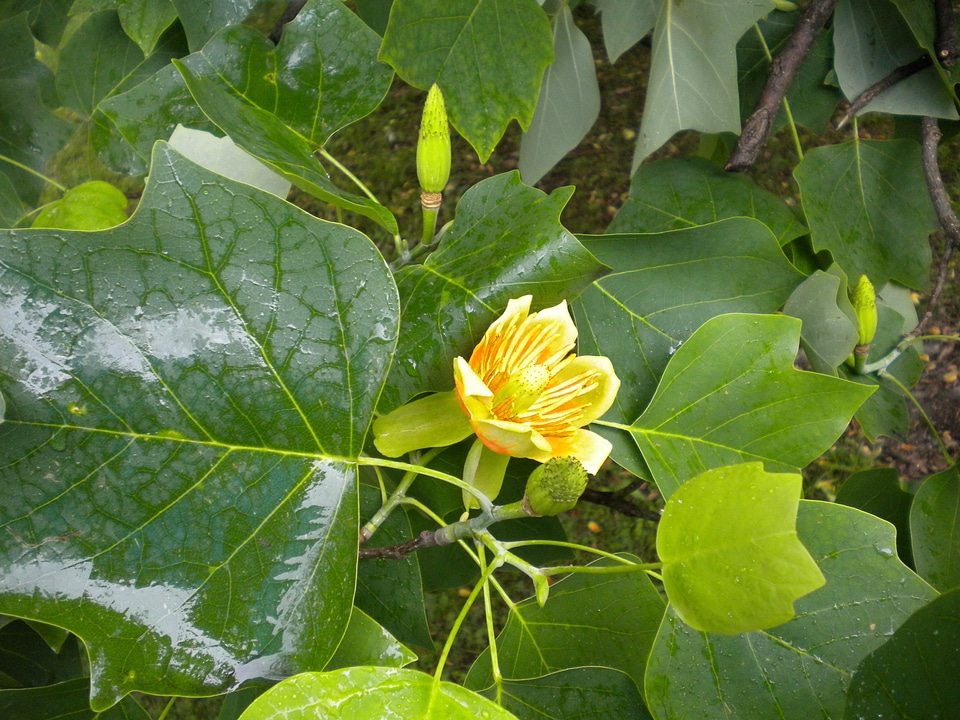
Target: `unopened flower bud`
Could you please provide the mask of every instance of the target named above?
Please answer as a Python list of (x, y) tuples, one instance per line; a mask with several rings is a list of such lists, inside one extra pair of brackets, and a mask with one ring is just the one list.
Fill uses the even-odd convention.
[(851, 303), (855, 311), (858, 323), (858, 345), (867, 346), (872, 342), (877, 328), (877, 314), (875, 290), (872, 284), (866, 275), (861, 275), (852, 292)]
[(434, 83), (428, 93), (423, 112), (416, 157), (418, 178), (422, 189), (427, 193), (442, 193), (449, 177), (451, 165), (451, 146), (447, 116), (442, 94), (438, 86)]
[(526, 485), (524, 501), (535, 514), (543, 516), (552, 516), (573, 508), (586, 488), (587, 482), (587, 472), (577, 458), (569, 457), (552, 458), (534, 470), (529, 477)]

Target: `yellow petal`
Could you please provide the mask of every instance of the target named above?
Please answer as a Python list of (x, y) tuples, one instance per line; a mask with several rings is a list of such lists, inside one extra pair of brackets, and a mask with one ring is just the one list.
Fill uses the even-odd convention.
[(528, 424), (490, 419), (481, 419), (473, 418), (473, 428), (480, 440), (492, 451), (499, 454), (522, 458), (534, 457), (550, 450), (550, 443)]
[(609, 455), (612, 449), (612, 444), (600, 435), (588, 430), (580, 429), (568, 436), (548, 438), (551, 448), (549, 452), (544, 452), (527, 456), (539, 462), (545, 462), (554, 457), (566, 457), (571, 456), (577, 458), (589, 474), (595, 474)]
[(591, 373), (595, 386), (579, 395), (577, 401), (584, 406), (579, 425), (586, 425), (602, 416), (613, 404), (620, 386), (620, 382), (609, 359), (603, 356), (578, 356), (572, 360), (555, 375), (550, 384), (551, 387), (556, 387), (565, 381), (576, 377), (584, 373)]

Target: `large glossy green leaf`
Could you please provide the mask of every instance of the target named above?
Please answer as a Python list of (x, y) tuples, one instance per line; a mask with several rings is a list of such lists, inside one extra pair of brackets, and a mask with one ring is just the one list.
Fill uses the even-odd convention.
[(654, 716), (662, 720), (777, 717), (792, 720), (843, 717), (846, 689), (855, 669), (866, 655), (883, 644), (905, 619), (935, 596), (935, 592), (896, 558), (894, 530), (888, 523), (849, 507), (802, 500), (796, 532), (828, 580), (824, 587), (796, 602), (797, 618), (774, 629), (732, 636), (701, 633), (684, 624), (670, 611), (665, 618), (650, 657), (645, 680), (646, 698)]
[(380, 55), (407, 83), (426, 90), (434, 83), (440, 85), (452, 124), (473, 147), (483, 163), (487, 160), (511, 119), (516, 118), (524, 130), (529, 127), (535, 110), (545, 68), (552, 61), (552, 33), (547, 16), (534, 0), (394, 0)]
[(871, 391), (867, 387), (828, 376), (796, 370), (793, 365), (799, 345), (800, 321), (785, 316), (730, 314), (708, 320), (671, 358), (651, 403), (630, 429), (663, 495), (668, 498), (682, 483), (709, 468), (758, 460), (770, 471), (789, 471), (803, 467), (827, 449), (834, 442)]
[[(41, 173), (46, 173), (48, 163), (56, 152), (65, 144), (72, 132), (72, 127), (49, 110), (57, 105), (53, 73), (36, 59), (34, 45), (25, 13), (0, 22), (0, 47), (4, 48), (4, 61), (0, 66), (0, 154)], [(0, 171), (7, 176), (22, 202), (31, 205), (35, 203), (45, 183), (36, 175), (0, 159)]]
[(624, 672), (604, 667), (580, 667), (549, 674), (541, 677), (521, 680), (504, 680), (499, 687), (493, 686), (480, 694), (497, 701), (507, 710), (524, 720), (650, 720), (650, 715), (635, 683)]
[(417, 718), (423, 720), (510, 720), (514, 716), (494, 703), (458, 685), (448, 682), (435, 682), (431, 676), (414, 670), (374, 667), (356, 667), (328, 673), (305, 673), (292, 677), (269, 690), (251, 704), (240, 720), (273, 720), (278, 717), (294, 720), (314, 720), (318, 718), (352, 720), (384, 720), (388, 718)]
[(491, 322), (503, 312), (509, 299), (533, 293), (534, 310), (558, 303), (562, 299), (572, 299), (606, 270), (559, 222), (560, 213), (572, 193), (572, 188), (561, 188), (548, 195), (524, 185), (516, 171), (487, 179), (470, 188), (459, 202), (453, 224), (445, 230), (440, 245), (423, 264), (404, 268), (396, 274), (403, 303), (401, 343), (380, 411), (388, 411), (420, 392), (453, 388), (453, 360), (457, 355), (468, 356)]
[(928, 270), (931, 258), (928, 236), (938, 226), (923, 176), (919, 147), (914, 141), (855, 141), (812, 149), (794, 171), (801, 193), (815, 251), (829, 250), (847, 276), (853, 278), (865, 273), (877, 288), (891, 279), (912, 288), (925, 288), (928, 283)]
[(144, 54), (125, 33), (114, 11), (92, 13), (69, 38), (60, 51), (56, 83), (61, 102), (67, 107), (84, 117), (89, 118), (102, 100), (144, 61)]
[[(890, 0), (838, 0), (834, 15), (834, 41), (837, 49), (834, 66), (840, 86), (848, 100), (852, 100), (869, 87), (899, 67), (912, 62), (925, 53), (910, 29), (922, 26), (925, 30), (926, 47), (932, 55), (934, 23), (932, 3), (910, 1), (906, 20)], [(934, 67), (930, 67), (897, 83), (880, 94), (862, 112), (881, 112), (957, 119), (958, 115), (949, 85), (945, 84)]]
[(57, 228), (73, 230), (100, 230), (116, 226), (127, 220), (126, 210), (128, 201), (124, 194), (114, 186), (102, 181), (89, 181), (66, 191), (60, 199), (46, 205), (42, 211), (35, 217), (31, 227), (38, 228)]
[[(202, 49), (182, 61), (193, 73), (211, 79), (276, 117), (276, 121), (315, 145), (322, 145), (338, 130), (371, 112), (380, 103), (390, 84), (393, 72), (375, 59), (380, 39), (337, 0), (314, 0), (306, 4), (295, 19), (286, 25), (279, 46), (251, 27), (233, 25), (221, 29)], [(168, 138), (177, 122), (203, 129), (205, 119), (196, 106), (176, 69), (167, 67), (139, 86), (105, 102), (102, 109), (140, 156), (148, 156), (154, 140)]]
[(593, 4), (601, 15), (604, 45), (610, 62), (616, 62), (623, 53), (641, 40), (655, 26), (660, 0), (594, 0)]
[(707, 632), (736, 634), (778, 626), (794, 617), (794, 601), (824, 585), (824, 577), (798, 538), (795, 529), (802, 479), (798, 473), (765, 473), (761, 463), (746, 463), (708, 470), (683, 484), (667, 501), (657, 533), (657, 553), (664, 564), (662, 575), (665, 590), (675, 613), (693, 628)]
[(711, 2), (689, 2), (685, 0), (662, 0), (654, 33), (650, 75), (638, 143), (633, 162), (634, 171), (645, 158), (670, 139), (678, 130), (693, 129), (708, 133), (739, 132), (740, 122), (736, 48), (738, 40), (753, 23), (773, 8), (771, 0), (715, 0)]
[[(707, 319), (728, 312), (772, 312), (780, 307), (803, 276), (788, 263), (771, 232), (757, 221), (737, 217), (709, 225), (659, 234), (582, 237), (583, 244), (601, 261), (612, 267), (615, 272), (593, 283), (573, 305), (580, 333), (580, 353), (609, 356), (622, 382), (616, 401), (604, 420), (630, 424), (646, 407), (668, 362), (681, 344)], [(614, 444), (614, 459), (640, 476), (649, 477), (634, 441), (622, 430), (598, 427)], [(693, 272), (698, 278), (695, 289), (688, 280)]]
[(394, 348), (399, 311), (395, 285), (378, 251), (363, 235), (344, 226), (319, 221), (275, 197), (206, 172), (160, 144), (157, 148), (148, 187), (136, 214), (126, 224), (104, 232), (5, 231), (0, 269), (0, 384), (8, 402), (6, 422), (0, 425), (0, 480), (8, 491), (0, 520), (0, 612), (51, 622), (79, 634), (91, 652), (93, 706), (101, 710), (134, 689), (161, 694), (218, 693), (245, 680), (323, 667), (341, 639), (352, 605), (356, 567), (357, 507), (355, 467)]
[(55, 652), (40, 635), (25, 622), (9, 618), (9, 622), (0, 629), (0, 688), (43, 687), (85, 675), (81, 654), (82, 648), (74, 636), (68, 636), (68, 641)]
[(915, 563), (918, 573), (941, 591), (960, 586), (960, 466), (955, 465), (947, 470), (928, 477), (916, 492), (910, 513), (910, 532)]
[[(818, 34), (792, 81), (786, 96), (794, 122), (820, 134), (824, 132), (835, 107), (843, 99), (836, 87), (827, 84), (826, 80), (833, 67), (833, 40), (832, 27)], [(801, 15), (800, 8), (790, 12), (773, 11), (759, 21), (756, 25), (763, 37), (762, 42), (755, 32), (748, 31), (737, 46), (741, 111), (742, 117), (747, 117), (753, 110), (770, 73), (770, 56), (778, 56), (791, 36)], [(787, 124), (787, 116), (782, 105), (772, 126), (775, 131)]]
[(392, 233), (399, 232), (396, 220), (389, 210), (371, 198), (345, 191), (334, 185), (326, 171), (314, 154), (314, 149), (308, 141), (287, 126), (273, 114), (232, 95), (213, 80), (194, 74), (183, 64), (175, 61), (192, 95), (205, 114), (240, 147), (298, 187), (323, 201), (370, 218)]
[(68, 13), (70, 9), (70, 3), (66, 3), (61, 0), (4, 0), (0, 5), (0, 20), (6, 20), (26, 12), (30, 30), (38, 40), (52, 47), (57, 46), (68, 20)]
[(596, 121), (600, 110), (600, 94), (591, 46), (588, 39), (576, 25), (570, 8), (564, 5), (553, 20), (554, 60), (545, 73), (536, 109), (528, 130), (522, 135), (518, 167), (525, 183), (533, 185), (570, 151), (577, 146)]
[(668, 158), (640, 167), (632, 178), (629, 198), (609, 226), (608, 233), (652, 233), (704, 225), (732, 217), (752, 217), (765, 224), (782, 245), (806, 233), (806, 229), (791, 209), (780, 199), (760, 187), (744, 175), (725, 172), (716, 164), (701, 158)]
[(960, 651), (960, 588), (956, 588), (934, 600), (907, 619), (886, 643), (867, 656), (860, 665), (850, 685), (845, 717), (853, 719), (884, 718), (895, 720), (915, 718), (948, 718), (955, 715), (960, 704)]
[[(664, 601), (644, 572), (633, 571), (605, 574), (573, 574), (552, 586), (546, 603), (542, 608), (533, 597), (512, 607), (504, 628), (497, 639), (499, 666), (505, 679), (535, 678), (566, 669), (589, 666), (614, 668), (627, 674), (640, 688), (653, 637), (663, 615)], [(493, 682), (489, 650), (485, 650), (470, 669), (464, 685), (478, 690), (489, 687)], [(610, 565), (611, 560), (598, 560), (592, 566)]]
[(145, 55), (151, 53), (163, 32), (178, 18), (172, 0), (76, 0), (70, 8), (71, 14), (109, 10), (116, 10), (120, 23), (128, 37), (136, 43)]

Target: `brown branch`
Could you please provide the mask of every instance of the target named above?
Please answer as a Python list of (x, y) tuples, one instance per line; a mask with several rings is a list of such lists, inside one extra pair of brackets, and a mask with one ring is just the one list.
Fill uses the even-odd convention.
[(938, 154), (938, 146), (941, 136), (936, 118), (924, 117), (921, 121), (922, 164), (928, 190), (939, 222), (943, 230), (944, 246), (937, 279), (931, 292), (924, 314), (917, 327), (911, 334), (915, 337), (921, 335), (930, 321), (946, 281), (948, 266), (954, 249), (960, 246), (960, 220), (955, 213), (939, 169)]
[(632, 502), (628, 496), (638, 489), (643, 481), (637, 480), (614, 492), (596, 490), (589, 487), (582, 495), (581, 499), (598, 505), (602, 505), (621, 514), (632, 517), (638, 517), (655, 521), (659, 521), (661, 517), (660, 513)]
[(922, 70), (932, 65), (932, 61), (929, 55), (922, 55), (912, 62), (895, 69), (889, 74), (863, 91), (852, 103), (836, 125), (836, 130), (840, 129), (861, 110), (884, 91)]
[(435, 531), (425, 530), (415, 538), (395, 546), (375, 547), (360, 547), (359, 552), (359, 559), (386, 559), (403, 560), (409, 555), (423, 548), (439, 546)]
[(951, 67), (960, 55), (960, 45), (952, 7), (952, 0), (935, 0), (935, 9), (937, 33), (935, 44), (936, 56), (945, 67)]
[(812, 0), (807, 7), (781, 53), (772, 61), (766, 83), (753, 112), (744, 123), (741, 134), (725, 167), (727, 171), (742, 171), (752, 167), (770, 133), (780, 105), (800, 66), (809, 53), (811, 46), (833, 12), (837, 0)]

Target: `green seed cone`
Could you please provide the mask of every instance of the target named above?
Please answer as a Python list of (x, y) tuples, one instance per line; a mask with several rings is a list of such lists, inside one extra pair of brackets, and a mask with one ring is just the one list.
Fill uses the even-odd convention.
[(587, 474), (582, 464), (575, 457), (551, 458), (531, 473), (526, 484), (525, 501), (533, 512), (542, 516), (552, 516), (573, 508), (586, 488), (587, 482)]
[(420, 186), (426, 193), (441, 193), (449, 179), (451, 164), (451, 146), (447, 116), (442, 94), (438, 86), (434, 84), (430, 89), (425, 103), (417, 148), (417, 170)]

